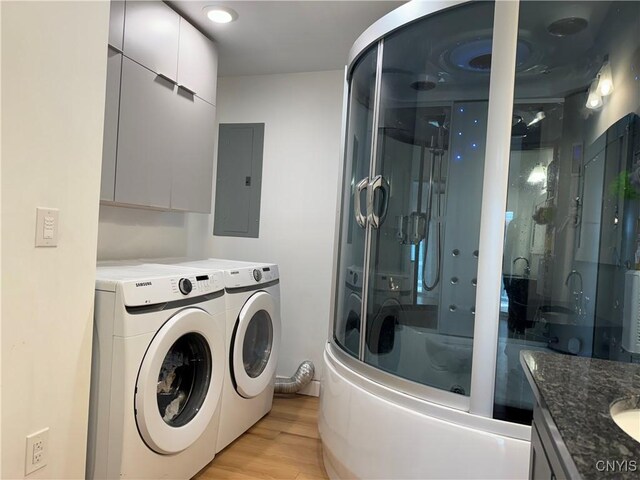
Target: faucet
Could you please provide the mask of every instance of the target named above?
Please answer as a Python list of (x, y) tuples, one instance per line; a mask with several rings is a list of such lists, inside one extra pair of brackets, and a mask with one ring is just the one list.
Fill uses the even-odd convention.
[(515, 267), (516, 262), (519, 260), (523, 260), (527, 263), (526, 264), (524, 271), (525, 275), (528, 276), (530, 275), (530, 265), (529, 261), (526, 257), (522, 257), (522, 256), (514, 259), (512, 263)]
[(572, 270), (567, 276), (565, 282), (565, 286), (569, 286), (569, 283), (573, 276), (576, 276), (579, 280), (579, 290), (573, 290), (572, 293), (574, 296), (575, 310), (576, 314), (580, 315), (584, 315), (585, 313), (583, 306), (583, 281), (582, 276), (580, 272), (576, 270)]

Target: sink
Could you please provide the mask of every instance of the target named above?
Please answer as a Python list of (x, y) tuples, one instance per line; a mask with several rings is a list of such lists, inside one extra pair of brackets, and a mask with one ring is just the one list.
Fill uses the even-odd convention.
[(547, 332), (549, 348), (563, 353), (584, 356), (591, 356), (592, 350), (594, 331), (594, 327), (593, 322), (589, 319), (576, 314), (573, 309), (559, 305), (545, 305), (538, 308), (537, 319), (545, 321), (547, 326)]
[(575, 324), (576, 322), (577, 316), (574, 310), (568, 308), (563, 306), (553, 305), (540, 306), (538, 310), (540, 316), (550, 323), (563, 324)]
[(610, 413), (613, 420), (621, 429), (635, 440), (640, 442), (640, 395), (638, 395), (615, 401), (610, 408)]

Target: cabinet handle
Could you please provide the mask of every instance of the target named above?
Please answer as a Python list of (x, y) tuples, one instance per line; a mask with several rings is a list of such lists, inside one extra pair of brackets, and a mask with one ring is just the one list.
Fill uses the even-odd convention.
[(163, 79), (173, 84), (173, 85), (177, 85), (177, 82), (170, 77), (162, 73), (158, 72), (157, 75), (158, 76)]
[(108, 48), (111, 49), (117, 53), (122, 54), (123, 54), (123, 50), (113, 45), (109, 44), (108, 43)]
[(181, 84), (177, 84), (179, 88), (183, 89), (184, 90), (195, 97), (196, 93), (193, 89), (189, 88), (186, 86)]

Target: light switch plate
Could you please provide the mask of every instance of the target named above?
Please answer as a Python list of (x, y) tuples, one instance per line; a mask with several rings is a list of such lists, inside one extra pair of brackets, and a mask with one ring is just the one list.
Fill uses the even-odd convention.
[(37, 207), (36, 224), (36, 232), (35, 247), (57, 247), (59, 223), (59, 210), (54, 208)]

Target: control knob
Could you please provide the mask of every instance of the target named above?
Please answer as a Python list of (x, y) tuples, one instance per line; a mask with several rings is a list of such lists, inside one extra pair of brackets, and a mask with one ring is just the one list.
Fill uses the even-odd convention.
[(193, 287), (192, 283), (189, 279), (185, 278), (181, 278), (183, 279), (180, 279), (178, 284), (180, 292), (185, 295), (187, 295), (191, 292)]
[(262, 272), (258, 269), (254, 269), (253, 272), (253, 276), (256, 282), (259, 282), (262, 278)]

